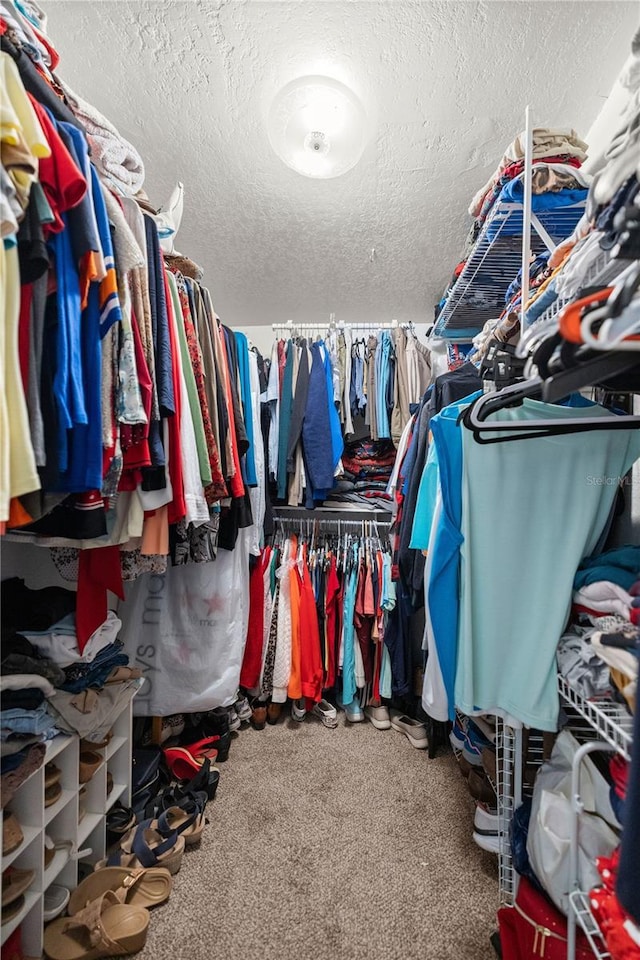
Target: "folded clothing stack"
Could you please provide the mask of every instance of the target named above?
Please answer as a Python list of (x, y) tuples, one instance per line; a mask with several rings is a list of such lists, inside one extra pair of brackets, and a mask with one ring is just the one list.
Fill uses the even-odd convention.
[[(111, 610), (80, 650), (76, 630), (74, 593), (57, 587), (35, 590), (28, 589), (22, 580), (15, 578), (2, 583), (2, 710), (0, 714), (0, 749), (3, 760), (2, 773), (15, 769), (17, 762), (14, 757), (34, 744), (63, 732), (89, 736), (109, 721), (121, 699), (127, 695), (128, 684), (140, 676), (140, 671), (129, 668), (129, 659), (117, 637), (122, 623)], [(107, 690), (107, 684), (111, 687), (101, 701), (98, 691)]]
[(392, 499), (386, 492), (395, 461), (396, 453), (393, 443), (389, 440), (377, 440), (364, 439), (348, 444), (342, 459), (343, 465), (343, 472), (329, 498), (332, 502), (351, 503), (390, 511), (392, 507)]
[(93, 633), (80, 654), (76, 635), (74, 615), (68, 615), (47, 630), (34, 632), (24, 630), (24, 635), (40, 654), (44, 654), (62, 668), (65, 680), (57, 686), (70, 693), (77, 693), (90, 688), (101, 688), (118, 667), (128, 667), (129, 657), (122, 652), (123, 644), (116, 639), (122, 624), (113, 611), (109, 611), (105, 622)]
[(636, 625), (640, 625), (640, 546), (626, 546), (611, 550), (583, 561), (574, 580), (573, 606), (576, 613), (598, 617), (604, 614), (614, 614)]

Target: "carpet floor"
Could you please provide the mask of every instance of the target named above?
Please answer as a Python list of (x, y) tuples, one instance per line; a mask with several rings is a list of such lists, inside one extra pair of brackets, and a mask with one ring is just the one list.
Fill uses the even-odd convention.
[(244, 729), (234, 737), (229, 760), (220, 766), (221, 778), (216, 799), (208, 808), (209, 821), (201, 845), (186, 853), (170, 902), (152, 913), (149, 937), (141, 960), (371, 960), (496, 960), (488, 939), (495, 928), (497, 897), (497, 858), (478, 849), (471, 838), (473, 806), (451, 754), (431, 760), (394, 730), (378, 731), (368, 723), (349, 725), (340, 713), (338, 729), (330, 730), (310, 716), (300, 725), (289, 718), (263, 731)]

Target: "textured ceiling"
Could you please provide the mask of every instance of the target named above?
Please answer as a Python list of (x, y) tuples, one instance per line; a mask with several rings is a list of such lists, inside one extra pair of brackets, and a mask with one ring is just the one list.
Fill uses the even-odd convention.
[[(176, 247), (202, 264), (219, 314), (232, 325), (262, 324), (290, 319), (318, 321), (334, 311), (339, 320), (427, 320), (457, 259), (468, 225), (466, 209), (472, 195), (491, 173), (504, 148), (522, 127), (525, 104), (530, 103), (536, 125), (573, 126), (584, 136), (598, 112), (624, 60), (639, 16), (637, 2), (461, 2), (434, 0), (256, 2), (57, 0), (46, 4), (51, 35), (61, 54), (60, 73), (81, 95), (99, 107), (140, 150), (147, 168), (146, 192), (158, 206), (167, 200), (178, 178), (185, 184), (185, 212)], [(264, 121), (274, 95), (290, 80), (317, 72), (345, 82), (362, 98), (376, 129), (360, 163), (343, 177), (325, 181), (306, 179), (284, 165), (270, 148)]]

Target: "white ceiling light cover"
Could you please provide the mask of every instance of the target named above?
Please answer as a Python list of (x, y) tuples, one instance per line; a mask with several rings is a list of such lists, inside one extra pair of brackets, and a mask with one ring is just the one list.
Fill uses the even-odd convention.
[(304, 176), (323, 179), (339, 177), (355, 166), (360, 159), (366, 145), (369, 125), (365, 108), (354, 92), (340, 82), (328, 77), (306, 76), (288, 83), (276, 96), (269, 112), (268, 131), (271, 146), (285, 164)]

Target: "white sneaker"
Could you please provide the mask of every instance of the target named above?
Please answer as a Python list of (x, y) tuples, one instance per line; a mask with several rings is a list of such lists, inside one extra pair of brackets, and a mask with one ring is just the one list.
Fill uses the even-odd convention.
[(489, 835), (481, 834), (474, 830), (473, 835), (473, 841), (482, 849), (495, 854), (500, 854), (500, 839), (497, 834)]
[(241, 722), (247, 722), (251, 720), (252, 712), (248, 699), (245, 697), (238, 697), (238, 698), (233, 706), (238, 717)]
[(324, 725), (329, 728), (335, 728), (337, 725), (337, 709), (324, 699), (319, 702), (314, 704), (311, 713), (320, 718), (323, 724)]
[(391, 725), (388, 707), (384, 705), (379, 706), (367, 706), (364, 711), (365, 715), (370, 721), (376, 729), (383, 730), (390, 729)]
[(403, 714), (396, 710), (392, 710), (390, 717), (390, 724), (397, 731), (405, 734), (414, 748), (418, 749), (428, 749), (428, 737), (426, 727), (424, 724)]
[(232, 706), (228, 710), (229, 724), (229, 730), (232, 732), (239, 730), (241, 726), (241, 721), (234, 707)]
[(299, 722), (304, 721), (307, 712), (306, 709), (306, 704), (304, 699), (299, 701), (293, 700), (291, 703), (291, 718)]
[(339, 705), (345, 713), (347, 721), (351, 723), (364, 722), (365, 716), (359, 703), (355, 698), (350, 703), (345, 704), (340, 701)]
[(475, 811), (474, 818), (474, 828), (477, 833), (487, 835), (497, 835), (499, 828), (499, 819), (497, 810), (478, 804)]

